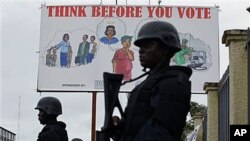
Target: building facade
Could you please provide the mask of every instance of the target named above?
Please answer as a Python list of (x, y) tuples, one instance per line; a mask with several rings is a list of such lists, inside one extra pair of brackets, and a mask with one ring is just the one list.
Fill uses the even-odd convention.
[(2, 127), (0, 127), (0, 141), (15, 141), (16, 135), (16, 134)]

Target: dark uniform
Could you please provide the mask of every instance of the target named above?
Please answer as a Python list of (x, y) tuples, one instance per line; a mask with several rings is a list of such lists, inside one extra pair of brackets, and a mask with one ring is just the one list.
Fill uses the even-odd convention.
[(39, 134), (38, 137), (37, 141), (68, 141), (67, 131), (65, 130), (66, 126), (67, 125), (63, 122), (59, 122), (61, 121), (53, 123), (48, 123), (42, 130)]
[[(146, 24), (139, 30), (138, 38), (134, 43), (140, 48), (139, 52), (141, 65), (146, 68), (150, 68), (149, 75), (143, 82), (134, 88), (130, 95), (127, 106), (125, 110), (125, 116), (121, 121), (121, 133), (119, 141), (179, 141), (186, 123), (186, 117), (190, 109), (191, 87), (191, 83), (189, 79), (192, 73), (191, 69), (187, 67), (175, 66), (169, 66), (170, 59), (174, 54), (180, 50), (180, 45), (177, 31), (174, 26), (166, 22), (158, 21), (154, 21)], [(164, 57), (159, 57), (159, 64), (153, 65), (158, 61), (153, 57), (157, 57), (157, 55)]]
[[(172, 141), (179, 141), (185, 124), (187, 114), (190, 108), (190, 99), (191, 95), (190, 90), (190, 86), (189, 78), (192, 72), (190, 68), (184, 67), (179, 67), (171, 67), (165, 68), (156, 72), (152, 72), (145, 81), (144, 81), (133, 90), (129, 99), (125, 112), (125, 116), (126, 118), (123, 125), (123, 129), (122, 140), (127, 141), (131, 141), (135, 138), (136, 141), (149, 140), (155, 141), (159, 140)], [(155, 136), (157, 135), (164, 135), (162, 136)]]
[(61, 121), (57, 121), (57, 116), (62, 114), (62, 107), (60, 102), (57, 98), (53, 97), (45, 97), (41, 99), (40, 99), (35, 109), (39, 110), (38, 118), (41, 124), (45, 125), (41, 132), (39, 133), (37, 141), (68, 141), (68, 138), (66, 129), (66, 125), (65, 123)]

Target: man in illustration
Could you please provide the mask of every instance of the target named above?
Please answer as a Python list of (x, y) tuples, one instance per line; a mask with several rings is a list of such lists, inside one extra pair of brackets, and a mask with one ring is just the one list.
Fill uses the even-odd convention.
[(67, 56), (68, 48), (71, 47), (69, 40), (69, 33), (68, 35), (67, 33), (63, 35), (63, 40), (58, 44), (50, 48), (53, 49), (57, 49), (61, 48), (60, 53), (60, 66), (62, 67), (66, 67), (67, 65)]
[(181, 50), (175, 54), (174, 58), (175, 62), (177, 65), (181, 65), (186, 64), (189, 59), (190, 59), (192, 51), (193, 51), (193, 49), (187, 46), (188, 40), (186, 39), (182, 39)]
[(89, 51), (87, 57), (87, 63), (91, 63), (97, 50), (97, 43), (95, 41), (95, 36), (91, 36), (90, 39), (90, 46)]
[(113, 70), (114, 73), (118, 74), (122, 74), (124, 75), (123, 79), (126, 80), (130, 80), (132, 76), (132, 72), (131, 74), (132, 68), (132, 61), (134, 61), (134, 53), (133, 51), (129, 49), (131, 45), (132, 36), (124, 35), (125, 36), (121, 37), (121, 43), (123, 47), (120, 49), (116, 50), (112, 60)]
[(80, 58), (80, 65), (85, 65), (87, 61), (87, 55), (89, 51), (90, 45), (90, 43), (86, 40), (88, 39), (88, 35), (86, 34), (84, 34), (82, 38), (83, 41), (79, 44), (78, 53), (77, 51), (77, 56), (81, 57)]
[(115, 35), (116, 35), (116, 33), (115, 26), (111, 25), (108, 25), (106, 28), (105, 32), (103, 33), (107, 36), (101, 38), (100, 41), (103, 43), (108, 45), (115, 44), (119, 41), (116, 37), (112, 37)]

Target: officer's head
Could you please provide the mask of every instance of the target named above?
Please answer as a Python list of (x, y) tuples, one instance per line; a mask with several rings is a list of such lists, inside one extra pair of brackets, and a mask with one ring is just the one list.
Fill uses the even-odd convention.
[(146, 68), (150, 68), (151, 69), (155, 67), (164, 60), (166, 62), (167, 60), (167, 65), (169, 65), (170, 60), (176, 52), (180, 51), (181, 50), (180, 41), (177, 30), (176, 29), (173, 25), (167, 22), (161, 21), (152, 21), (143, 25), (139, 31), (137, 40), (133, 43), (140, 48), (139, 51), (139, 58), (142, 66)]
[(73, 141), (83, 141), (83, 140), (78, 138), (74, 138), (74, 139), (71, 140)]
[(38, 118), (41, 124), (46, 124), (49, 120), (53, 120), (56, 119), (57, 116), (62, 114), (62, 108), (61, 103), (57, 98), (53, 97), (42, 97), (44, 98), (40, 99), (36, 107), (34, 108), (37, 110), (39, 110)]

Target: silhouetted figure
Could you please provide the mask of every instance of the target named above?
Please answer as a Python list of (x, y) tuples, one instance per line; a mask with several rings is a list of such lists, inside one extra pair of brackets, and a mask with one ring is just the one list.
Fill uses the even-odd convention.
[(62, 107), (60, 102), (57, 98), (53, 97), (45, 97), (41, 99), (40, 99), (36, 107), (34, 108), (37, 110), (39, 110), (38, 119), (42, 125), (45, 125), (41, 132), (39, 133), (37, 141), (68, 141), (68, 138), (66, 129), (66, 125), (65, 123), (61, 121), (57, 121), (57, 116), (62, 114)]

